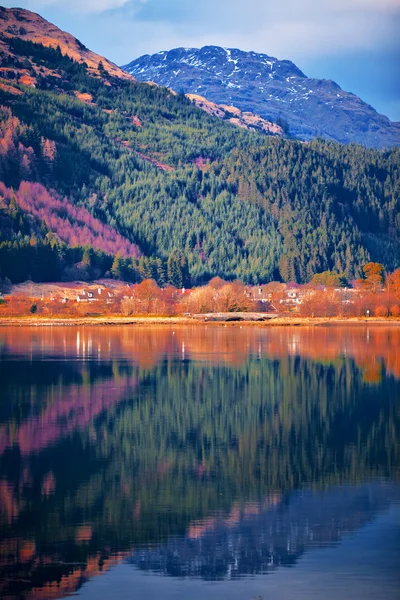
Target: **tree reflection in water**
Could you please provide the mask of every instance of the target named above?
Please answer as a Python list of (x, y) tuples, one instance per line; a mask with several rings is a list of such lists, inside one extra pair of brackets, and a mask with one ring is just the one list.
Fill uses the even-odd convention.
[(170, 574), (217, 578), (241, 576), (292, 564), (310, 545), (332, 543), (372, 518), (391, 501), (398, 501), (400, 396), (400, 327), (312, 327), (308, 328), (208, 327), (178, 328), (4, 328), (0, 330), (0, 532), (0, 592), (7, 597), (60, 597), (77, 589), (85, 579), (104, 571), (109, 565), (128, 557), (139, 568)]

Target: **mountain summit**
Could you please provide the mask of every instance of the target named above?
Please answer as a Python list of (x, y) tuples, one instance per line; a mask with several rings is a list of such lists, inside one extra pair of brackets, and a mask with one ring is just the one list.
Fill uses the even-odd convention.
[(200, 49), (180, 48), (140, 57), (122, 68), (140, 81), (149, 81), (187, 93), (199, 94), (216, 103), (235, 106), (244, 111), (250, 111), (270, 121), (283, 124), (291, 136), (306, 140), (321, 137), (345, 143), (356, 142), (371, 147), (381, 148), (400, 144), (400, 123), (394, 123), (352, 93), (344, 91), (333, 81), (308, 78), (295, 64), (287, 60), (279, 60), (264, 54), (214, 46), (206, 46)]

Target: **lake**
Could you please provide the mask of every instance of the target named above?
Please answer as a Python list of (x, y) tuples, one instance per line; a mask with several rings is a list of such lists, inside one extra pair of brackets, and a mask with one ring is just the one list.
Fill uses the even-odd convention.
[(74, 594), (83, 599), (129, 598), (199, 600), (373, 599), (398, 600), (400, 585), (400, 327), (381, 325), (305, 327), (209, 326), (39, 327), (0, 327), (0, 596), (9, 599), (63, 598)]

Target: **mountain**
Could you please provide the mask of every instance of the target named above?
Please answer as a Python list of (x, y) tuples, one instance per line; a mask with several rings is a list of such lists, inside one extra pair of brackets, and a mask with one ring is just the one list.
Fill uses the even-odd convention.
[[(16, 56), (7, 43), (8, 39), (15, 38), (36, 43), (55, 49), (60, 48), (61, 52), (80, 64), (87, 64), (88, 72), (94, 75), (99, 75), (99, 63), (102, 63), (102, 67), (109, 75), (127, 80), (132, 78), (122, 71), (118, 66), (99, 55), (89, 50), (78, 40), (70, 34), (61, 30), (37, 14), (24, 9), (17, 8), (9, 9), (0, 6), (0, 31), (3, 38), (0, 42), (0, 52), (2, 52), (2, 60)], [(40, 69), (38, 64), (34, 74), (40, 74)], [(29, 78), (22, 81), (29, 85)]]
[(355, 95), (344, 91), (333, 81), (308, 78), (296, 65), (287, 60), (279, 60), (264, 54), (214, 46), (206, 46), (200, 49), (190, 48), (177, 48), (170, 51), (162, 51), (153, 55), (144, 55), (121, 68), (141, 81), (151, 81), (186, 93), (199, 94), (216, 103), (235, 106), (244, 111), (250, 111), (268, 120), (285, 126), (292, 137), (308, 140), (319, 137), (344, 143), (355, 142), (371, 147), (383, 148), (400, 144), (400, 123), (393, 123)]
[(367, 261), (382, 262), (388, 271), (398, 267), (400, 252), (399, 231), (400, 148), (384, 151), (318, 140), (306, 144), (279, 138), (280, 130), (265, 120), (257, 124), (275, 135), (264, 135), (253, 128), (255, 116), (193, 95), (189, 98), (164, 87), (142, 83), (113, 67), (104, 57), (92, 54), (75, 39), (28, 11), (2, 9), (0, 22), (0, 276), (15, 283), (28, 279), (39, 281), (100, 278), (106, 274), (130, 281), (152, 278), (162, 285), (170, 283), (178, 287), (202, 283), (217, 275), (229, 280), (238, 278), (249, 284), (276, 280), (308, 282), (315, 273), (333, 269), (351, 278), (358, 277)]
[[(0, 50), (3, 54), (3, 59), (12, 64), (3, 67), (0, 78), (0, 88), (7, 88), (12, 91), (13, 87), (9, 81), (3, 81), (9, 77), (25, 85), (36, 86), (43, 75), (59, 77), (56, 70), (51, 68), (44, 72), (42, 66), (31, 60), (31, 69), (27, 70), (25, 65), (15, 65), (16, 54), (13, 48), (8, 44), (7, 40), (29, 41), (54, 49), (59, 48), (63, 55), (67, 56), (79, 64), (87, 65), (87, 73), (100, 78), (104, 72), (112, 77), (129, 81), (133, 77), (105, 58), (89, 50), (77, 39), (48, 22), (39, 15), (23, 9), (7, 9), (0, 7), (0, 28), (5, 41), (0, 39)], [(249, 112), (245, 113), (234, 107), (218, 106), (198, 96), (193, 96), (192, 100), (200, 108), (221, 118), (230, 120), (232, 124), (248, 129), (258, 130), (271, 135), (282, 135), (282, 129), (278, 126)], [(90, 96), (82, 95), (81, 100), (90, 101)]]

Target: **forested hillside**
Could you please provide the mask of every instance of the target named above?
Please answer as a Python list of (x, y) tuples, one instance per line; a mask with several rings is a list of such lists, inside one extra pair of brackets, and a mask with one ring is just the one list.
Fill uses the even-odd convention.
[[(2, 35), (2, 66), (6, 66), (0, 81), (0, 180), (4, 183), (0, 196), (0, 277), (18, 281), (31, 276), (34, 280), (76, 277), (83, 274), (88, 278), (111, 272), (112, 276), (134, 280), (152, 276), (160, 283), (199, 283), (216, 275), (256, 283), (275, 279), (307, 281), (317, 272), (333, 269), (355, 278), (368, 260), (382, 262), (389, 271), (397, 267), (400, 255), (399, 232), (400, 149), (381, 152), (354, 145), (346, 146), (318, 140), (306, 145), (239, 129), (196, 108), (186, 97), (163, 88), (113, 77), (100, 62), (94, 74), (87, 66), (62, 55), (60, 48), (50, 48), (6, 34)], [(53, 259), (51, 273), (36, 255), (44, 247)], [(35, 83), (24, 86), (28, 70)], [(36, 268), (30, 268), (30, 255)]]

